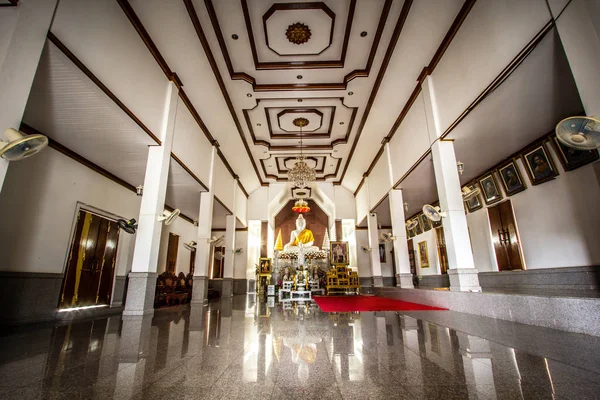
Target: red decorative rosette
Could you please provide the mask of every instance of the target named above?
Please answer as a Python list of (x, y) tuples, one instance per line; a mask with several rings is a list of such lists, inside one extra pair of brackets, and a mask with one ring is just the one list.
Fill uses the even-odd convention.
[(305, 213), (310, 211), (310, 207), (309, 207), (307, 202), (301, 199), (297, 201), (296, 201), (294, 206), (292, 207), (292, 211), (296, 212), (297, 213)]

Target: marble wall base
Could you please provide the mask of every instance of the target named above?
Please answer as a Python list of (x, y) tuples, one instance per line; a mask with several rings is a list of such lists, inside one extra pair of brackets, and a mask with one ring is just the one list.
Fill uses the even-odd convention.
[(194, 276), (193, 279), (192, 297), (191, 302), (193, 304), (202, 304), (208, 302), (208, 281), (207, 277), (203, 276)]
[(224, 298), (229, 297), (233, 295), (233, 279), (231, 278), (224, 278), (223, 277), (222, 282), (221, 298)]
[(376, 287), (382, 287), (384, 286), (383, 281), (383, 277), (381, 276), (374, 276), (372, 277), (373, 281), (373, 286)]
[(419, 288), (429, 288), (446, 287), (450, 287), (450, 282), (449, 275), (445, 274), (441, 275), (423, 275), (418, 278), (418, 284)]
[(238, 294), (246, 294), (247, 292), (248, 284), (248, 280), (244, 279), (233, 279), (233, 294), (237, 295)]
[(519, 289), (549, 289), (572, 290), (600, 290), (600, 266), (588, 266), (584, 267), (573, 267), (551, 268), (493, 272), (479, 272), (479, 278), (481, 288)]
[(111, 302), (111, 307), (115, 307), (122, 306), (124, 302), (125, 298), (125, 288), (127, 280), (127, 276), (116, 276), (114, 283), (114, 287), (113, 296)]
[(600, 336), (600, 299), (596, 298), (558, 297), (548, 297), (532, 295), (493, 293), (478, 293), (428, 290), (415, 290), (395, 288), (376, 288), (375, 292), (380, 295), (405, 301), (445, 308), (454, 311), (526, 324), (597, 336)]
[(8, 325), (49, 321), (54, 319), (59, 302), (64, 274), (60, 273), (35, 273), (13, 272), (0, 272), (0, 306), (0, 325)]
[(403, 288), (410, 289), (414, 288), (414, 281), (413, 274), (411, 273), (402, 273), (396, 275), (396, 286)]
[(158, 274), (154, 272), (130, 272), (129, 277), (125, 308), (122, 315), (130, 316), (150, 314), (154, 312), (154, 301), (156, 285), (156, 282)]
[(383, 286), (390, 287), (395, 287), (396, 285), (396, 281), (395, 277), (384, 277), (382, 278), (383, 282)]
[(466, 268), (462, 269), (458, 268), (448, 270), (448, 272), (450, 283), (450, 291), (457, 291), (468, 292), (481, 291), (478, 278), (478, 273), (477, 269), (473, 268)]
[(359, 281), (361, 286), (361, 289), (367, 287), (372, 287), (373, 285), (373, 278), (371, 277), (359, 277)]

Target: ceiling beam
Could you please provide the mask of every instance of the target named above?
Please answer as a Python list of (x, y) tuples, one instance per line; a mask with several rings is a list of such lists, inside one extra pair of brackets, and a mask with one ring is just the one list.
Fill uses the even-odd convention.
[[(183, 88), (183, 84), (177, 74), (170, 69), (166, 61), (156, 46), (139, 18), (127, 0), (117, 0), (117, 1), (140, 37), (168, 79), (174, 82), (178, 88), (180, 97), (211, 144), (214, 145), (215, 140), (202, 120), (200, 116), (188, 97)], [(259, 183), (263, 184), (246, 142), (244, 141), (250, 160), (254, 167)], [(236, 176), (231, 169), (232, 177)], [(244, 193), (247, 190), (243, 189)]]
[[(389, 133), (384, 139), (382, 143), (381, 148), (372, 161), (367, 171), (363, 176), (358, 188), (362, 186), (364, 179), (369, 176), (383, 152), (382, 150), (387, 142), (391, 140), (421, 91), (421, 87), (422, 83), (428, 75), (431, 75), (446, 51), (477, 0), (465, 0), (462, 6), (431, 60), (427, 66), (425, 66), (417, 78), (417, 84), (395, 121)], [(357, 188), (355, 195), (359, 192)], [(344, 176), (343, 174), (342, 181)]]

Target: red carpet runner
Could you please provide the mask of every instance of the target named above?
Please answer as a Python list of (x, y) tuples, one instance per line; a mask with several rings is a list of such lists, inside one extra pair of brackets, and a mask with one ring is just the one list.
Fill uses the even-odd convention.
[(412, 311), (435, 310), (448, 310), (443, 308), (434, 307), (382, 297), (376, 296), (314, 296), (313, 298), (323, 311), (326, 312), (383, 311)]

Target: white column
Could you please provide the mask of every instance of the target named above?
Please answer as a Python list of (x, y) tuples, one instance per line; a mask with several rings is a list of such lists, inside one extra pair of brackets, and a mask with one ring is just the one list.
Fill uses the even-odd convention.
[(159, 247), (163, 222), (158, 221), (157, 217), (163, 213), (164, 209), (173, 140), (178, 98), (178, 88), (173, 82), (169, 82), (167, 88), (163, 119), (160, 135), (162, 146), (150, 146), (144, 183), (144, 189), (138, 222), (139, 227), (137, 232), (131, 272), (129, 278), (127, 297), (124, 315), (141, 315), (153, 312), (153, 306), (156, 282)]
[[(3, 38), (8, 44), (4, 49), (0, 49), (0, 112), (0, 136), (8, 128), (18, 129), (24, 112), (37, 68), (58, 0), (21, 0), (16, 7), (0, 8), (0, 25), (7, 28), (2, 34), (11, 38)], [(0, 158), (0, 192), (8, 169), (8, 161)]]
[(431, 76), (428, 76), (423, 83), (423, 91), (429, 136), (432, 143), (431, 147), (437, 188), (441, 209), (448, 215), (442, 219), (449, 265), (450, 291), (480, 291), (478, 272), (475, 268), (462, 195), (453, 142), (439, 140), (441, 131), (439, 126), (437, 108), (435, 100), (435, 93)]
[(208, 188), (208, 192), (201, 193), (200, 198), (200, 204), (198, 226), (196, 254), (196, 264), (193, 284), (192, 303), (203, 303), (207, 301), (208, 283), (208, 275), (210, 262), (211, 248), (209, 241), (211, 237), (214, 196), (213, 190), (214, 184), (215, 163), (217, 155), (217, 147), (213, 146), (212, 150), (209, 175)]
[(234, 215), (226, 215), (226, 227), (224, 243), (225, 247), (224, 272), (223, 277), (222, 294), (222, 298), (233, 295), (233, 280), (235, 240), (236, 216)]
[[(569, 2), (550, 2), (551, 11), (554, 18), (559, 17), (556, 21), (556, 26), (572, 72), (584, 107), (587, 115), (600, 117), (600, 81), (598, 77), (598, 65), (600, 65), (600, 3), (596, 0), (573, 0)], [(568, 4), (564, 9), (564, 3)]]
[(392, 229), (393, 234), (396, 238), (393, 243), (396, 269), (396, 273), (397, 286), (404, 288), (410, 289), (414, 288), (413, 281), (413, 276), (410, 269), (410, 264), (408, 252), (407, 238), (405, 226), (405, 216), (402, 190), (392, 190), (389, 193), (389, 199), (391, 219)]
[(383, 287), (383, 281), (380, 261), (379, 254), (379, 238), (377, 217), (377, 213), (369, 213), (367, 217), (368, 229), (369, 247), (372, 249), (369, 253), (372, 277), (373, 281), (373, 286), (378, 287)]

